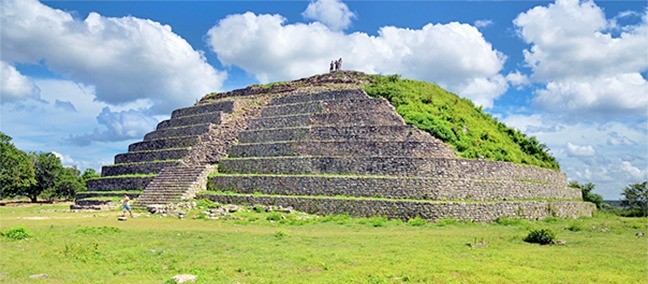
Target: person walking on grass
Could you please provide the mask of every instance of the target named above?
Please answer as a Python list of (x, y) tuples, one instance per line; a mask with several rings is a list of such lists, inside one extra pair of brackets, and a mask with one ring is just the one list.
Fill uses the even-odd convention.
[(127, 194), (124, 194), (124, 198), (121, 200), (122, 206), (122, 217), (125, 217), (126, 211), (128, 211), (130, 215), (131, 218), (133, 218), (133, 214), (129, 203), (130, 201), (130, 199)]

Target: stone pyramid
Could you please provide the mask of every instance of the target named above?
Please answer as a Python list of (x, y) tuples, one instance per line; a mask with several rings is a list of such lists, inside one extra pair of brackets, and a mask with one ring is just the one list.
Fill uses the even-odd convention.
[[(405, 219), (417, 217), (433, 220), (441, 218), (481, 221), (490, 221), (503, 217), (538, 219), (549, 217), (574, 217), (591, 215), (594, 205), (581, 201), (580, 191), (568, 188), (565, 175), (557, 171), (502, 162), (458, 158), (443, 142), (405, 123), (388, 101), (371, 97), (357, 87), (364, 74), (349, 71), (317, 76), (287, 83), (254, 87), (208, 96), (195, 106), (174, 111), (170, 120), (161, 122), (156, 130), (146, 135), (143, 142), (132, 144), (128, 153), (116, 155), (114, 165), (102, 167), (102, 178), (89, 182), (89, 191), (95, 194), (125, 190), (139, 193), (137, 203), (141, 207), (178, 201), (198, 196), (222, 203), (278, 205), (316, 214), (349, 214), (355, 216), (380, 216)], [(84, 204), (82, 195), (77, 203)]]

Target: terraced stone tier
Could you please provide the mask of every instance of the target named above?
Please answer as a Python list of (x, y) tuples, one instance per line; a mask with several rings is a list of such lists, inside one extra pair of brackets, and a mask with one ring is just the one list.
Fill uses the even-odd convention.
[(533, 167), (520, 166), (509, 163), (478, 160), (429, 158), (395, 157), (269, 157), (267, 158), (229, 158), (221, 160), (218, 171), (222, 173), (259, 174), (335, 174), (358, 175), (403, 176), (433, 177), (440, 178), (486, 179), (532, 181), (542, 183), (550, 183), (566, 187), (566, 176), (558, 171), (549, 170)]
[(212, 123), (213, 124), (219, 124), (222, 122), (222, 118), (223, 112), (214, 112), (212, 113), (208, 113), (188, 116), (184, 116), (166, 120), (160, 122), (157, 126), (157, 130), (168, 128), (179, 127), (198, 124)]
[(113, 177), (105, 177), (88, 180), (87, 185), (88, 191), (103, 191), (126, 190), (142, 190), (152, 181), (155, 176), (128, 176), (124, 177), (120, 176), (115, 176)]
[(211, 124), (207, 123), (205, 124), (201, 124), (185, 126), (181, 127), (165, 128), (148, 133), (144, 137), (144, 141), (167, 138), (183, 136), (196, 136), (208, 132), (211, 127)]
[(198, 136), (180, 136), (178, 137), (156, 139), (134, 143), (128, 146), (128, 151), (143, 151), (163, 149), (172, 148), (182, 148), (189, 147), (195, 145), (199, 142)]
[(211, 178), (213, 188), (245, 194), (259, 193), (271, 195), (343, 196), (372, 197), (396, 199), (433, 200), (493, 200), (536, 199), (564, 199), (575, 200), (581, 198), (581, 192), (568, 187), (558, 185), (505, 180), (484, 180), (428, 178), (379, 177), (371, 176), (345, 176), (301, 175), (297, 176), (283, 175), (219, 175)]
[(306, 93), (302, 93), (291, 95), (284, 96), (274, 99), (270, 103), (270, 105), (279, 105), (286, 104), (303, 103), (313, 101), (337, 100), (354, 99), (365, 99), (369, 97), (363, 90), (359, 89), (352, 89), (350, 90), (341, 90), (327, 91), (311, 94)]
[(129, 198), (133, 199), (139, 197), (141, 193), (141, 191), (101, 191), (99, 192), (81, 192), (76, 194), (75, 199), (80, 200), (90, 198), (113, 197), (113, 198), (117, 197), (121, 197), (125, 194), (128, 194)]
[(115, 155), (115, 164), (135, 162), (153, 161), (166, 160), (173, 160), (180, 159), (189, 153), (189, 148), (176, 148), (172, 149), (168, 149), (145, 151), (134, 151), (126, 153)]
[(440, 143), (413, 141), (318, 141), (303, 141), (272, 142), (266, 143), (240, 144), (234, 145), (230, 150), (229, 157), (257, 157), (304, 156), (404, 156), (416, 158), (430, 157), (445, 158), (454, 158), (456, 154)]
[(177, 159), (172, 161), (163, 161), (149, 162), (133, 163), (119, 164), (103, 166), (102, 169), (102, 177), (125, 175), (134, 174), (156, 174), (160, 172), (164, 167), (178, 165)]
[(305, 140), (330, 141), (351, 140), (395, 141), (420, 141), (429, 142), (431, 138), (430, 134), (424, 133), (412, 126), (406, 125), (391, 125), (387, 126), (367, 126), (345, 127), (325, 126), (303, 127), (276, 129), (240, 131), (239, 138), (240, 143), (251, 143), (274, 142)]
[(274, 117), (263, 117), (252, 120), (248, 126), (250, 130), (272, 129), (276, 129), (313, 126), (334, 126), (338, 127), (351, 126), (371, 126), (375, 125), (388, 126), (394, 125), (395, 126), (405, 124), (401, 117), (394, 112), (357, 112), (341, 112), (323, 113), (299, 115), (280, 116)]
[(449, 218), (458, 220), (484, 222), (491, 222), (501, 218), (520, 218), (536, 220), (552, 217), (567, 218), (576, 218), (584, 216), (591, 216), (596, 207), (593, 203), (574, 201), (521, 201), (477, 202), (447, 202), (376, 199), (328, 198), (303, 196), (279, 196), (223, 195), (206, 194), (199, 196), (217, 202), (227, 204), (244, 204), (252, 206), (256, 204), (290, 207), (303, 212), (320, 215), (343, 214), (360, 217), (382, 216), (389, 218), (406, 220), (417, 217), (433, 221), (442, 218)]
[(320, 113), (329, 112), (353, 112), (357, 111), (370, 112), (378, 112), (395, 109), (386, 100), (366, 97), (367, 98), (358, 98), (323, 101), (312, 101), (301, 103), (295, 103), (269, 106), (264, 109), (261, 114), (262, 117), (282, 116), (298, 114)]
[(217, 101), (209, 104), (205, 104), (183, 108), (178, 109), (173, 111), (171, 117), (172, 119), (187, 116), (191, 116), (209, 113), (221, 112), (232, 113), (235, 107), (235, 101), (229, 100), (224, 100), (222, 101)]

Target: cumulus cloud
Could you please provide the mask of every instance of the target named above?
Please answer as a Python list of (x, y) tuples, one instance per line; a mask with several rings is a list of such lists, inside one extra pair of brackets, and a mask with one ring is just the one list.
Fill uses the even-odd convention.
[(144, 110), (111, 111), (109, 107), (104, 107), (100, 114), (96, 118), (99, 124), (105, 126), (105, 130), (94, 129), (93, 133), (88, 133), (83, 135), (71, 136), (67, 139), (79, 146), (86, 146), (95, 141), (118, 141), (132, 139), (141, 139), (147, 133), (153, 130), (157, 124), (157, 120), (153, 118)]
[(592, 182), (597, 185), (596, 192), (602, 194), (607, 199), (618, 199), (621, 191), (625, 186), (648, 179), (648, 133), (645, 122), (622, 122), (608, 121), (602, 122), (594, 121), (570, 123), (564, 121), (552, 114), (536, 114), (527, 115), (521, 114), (509, 114), (502, 118), (503, 122), (517, 128), (530, 135), (536, 136), (540, 141), (548, 146), (561, 165), (561, 170), (567, 174), (569, 179), (581, 182)]
[(315, 1), (311, 1), (302, 15), (306, 19), (311, 19), (319, 22), (325, 25), (335, 31), (343, 30), (349, 27), (352, 21), (352, 19), (356, 17), (354, 13), (350, 11), (347, 5), (338, 0), (317, 0)]
[(0, 103), (5, 103), (29, 99), (40, 100), (40, 90), (31, 79), (21, 74), (14, 66), (0, 60), (0, 92), (1, 96)]
[(510, 72), (507, 76), (506, 74), (506, 79), (511, 85), (516, 87), (516, 88), (520, 89), (530, 84), (530, 80), (529, 80), (528, 76), (522, 73), (518, 70), (514, 71), (516, 72)]
[(397, 73), (410, 78), (434, 82), (451, 91), (466, 97), (486, 107), (491, 107), (494, 99), (506, 91), (508, 85), (505, 78), (499, 73), (503, 67), (505, 56), (493, 47), (474, 26), (455, 22), (444, 24), (428, 24), (419, 29), (410, 29), (387, 26), (380, 28), (376, 36), (358, 32), (347, 34), (335, 32), (318, 22), (308, 23), (285, 24), (286, 19), (279, 15), (259, 15), (249, 12), (227, 16), (207, 32), (207, 42), (224, 65), (235, 65), (252, 74), (262, 83), (272, 81), (289, 80), (321, 73), (328, 72), (329, 60), (342, 57), (344, 61), (344, 68), (371, 73), (393, 74)]
[(568, 155), (573, 156), (577, 156), (588, 157), (593, 156), (597, 153), (591, 145), (584, 145), (584, 146), (572, 144), (571, 142), (568, 142), (566, 146), (567, 151)]
[(495, 23), (491, 20), (486, 19), (482, 20), (476, 20), (474, 23), (475, 26), (479, 28), (482, 28), (490, 26), (494, 24)]
[(43, 61), (50, 70), (68, 79), (96, 86), (96, 99), (110, 104), (118, 105), (140, 100), (150, 100), (152, 113), (167, 113), (173, 109), (191, 104), (198, 98), (205, 94), (219, 89), (226, 76), (209, 65), (202, 53), (193, 49), (184, 39), (172, 32), (171, 27), (154, 21), (132, 17), (113, 18), (91, 13), (83, 20), (76, 19), (67, 12), (51, 8), (33, 0), (8, 0), (1, 3), (0, 16), (1, 55), (4, 62), (37, 63)]
[[(547, 6), (539, 6), (519, 15), (514, 21), (521, 38), (532, 46), (524, 51), (525, 61), (532, 70), (531, 79), (546, 86), (537, 92), (536, 103), (547, 110), (579, 114), (586, 114), (595, 110), (598, 115), (615, 115), (631, 113), (638, 113), (645, 116), (648, 105), (648, 81), (640, 74), (648, 69), (648, 10), (643, 13), (641, 22), (636, 25), (619, 26), (616, 19), (608, 20), (601, 8), (591, 1), (559, 0)], [(633, 13), (623, 13), (623, 17), (633, 16)], [(611, 29), (620, 31), (618, 35), (614, 34)]]
[(74, 106), (71, 102), (67, 101), (63, 101), (56, 99), (54, 105), (57, 108), (63, 109), (63, 110), (71, 112), (77, 112), (76, 108)]

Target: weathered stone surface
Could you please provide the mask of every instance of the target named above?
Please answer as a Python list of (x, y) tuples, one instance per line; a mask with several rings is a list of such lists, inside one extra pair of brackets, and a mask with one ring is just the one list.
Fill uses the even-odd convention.
[(190, 149), (188, 148), (173, 148), (169, 149), (156, 150), (144, 151), (134, 151), (126, 153), (115, 155), (115, 164), (135, 162), (153, 161), (168, 160), (175, 160), (180, 159), (187, 155)]
[(499, 218), (520, 218), (538, 220), (550, 217), (569, 218), (576, 218), (584, 216), (590, 216), (595, 208), (594, 204), (586, 202), (574, 201), (538, 201), (484, 202), (458, 202), (452, 201), (440, 202), (394, 200), (375, 200), (301, 197), (297, 196), (291, 197), (279, 197), (228, 195), (204, 195), (201, 196), (220, 203), (244, 204), (248, 205), (261, 204), (286, 207), (290, 206), (300, 211), (318, 215), (347, 214), (360, 217), (380, 216), (406, 220), (417, 217), (433, 221), (442, 218), (447, 218), (466, 221), (491, 222)]
[(535, 183), (521, 181), (445, 178), (404, 177), (334, 176), (289, 176), (283, 175), (273, 176), (218, 175), (210, 179), (215, 188), (242, 193), (255, 193), (284, 195), (329, 196), (349, 196), (425, 200), (473, 200), (486, 201), (525, 199), (565, 199), (578, 200), (581, 196), (581, 191), (565, 186)]
[(142, 151), (157, 150), (171, 148), (184, 148), (192, 146), (199, 143), (199, 136), (179, 136), (181, 137), (164, 138), (145, 141), (134, 143), (130, 145), (128, 151)]
[(166, 128), (178, 127), (196, 124), (206, 124), (204, 123), (220, 124), (221, 122), (223, 113), (219, 111), (220, 112), (206, 113), (200, 114), (187, 116), (183, 116), (163, 121), (159, 123), (156, 129), (158, 130)]
[(557, 171), (531, 167), (521, 166), (509, 163), (477, 160), (432, 158), (394, 157), (365, 157), (361, 156), (343, 157), (326, 156), (322, 157), (305, 157), (268, 157), (234, 158), (223, 159), (219, 167), (219, 171), (224, 173), (277, 174), (338, 174), (361, 175), (412, 176), (447, 178), (497, 179), (508, 180), (521, 180), (562, 185), (566, 185), (565, 175)]
[(175, 275), (172, 279), (175, 283), (179, 284), (186, 283), (192, 283), (196, 281), (197, 281), (198, 277), (196, 275), (188, 274), (182, 274), (178, 275)]
[(432, 137), (428, 134), (424, 133), (412, 126), (406, 125), (399, 125), (379, 126), (366, 126), (346, 127), (324, 126), (301, 127), (261, 130), (254, 130), (242, 131), (239, 136), (240, 143), (257, 143), (279, 141), (288, 141), (309, 140), (322, 141), (359, 140), (382, 141), (428, 141)]
[(341, 141), (294, 141), (242, 144), (234, 145), (230, 151), (230, 157), (270, 157), (293, 156), (349, 156), (353, 155), (360, 156), (384, 156), (423, 158), (452, 158), (456, 156), (444, 145), (440, 143), (413, 141), (391, 141), (343, 140)]
[(102, 167), (102, 176), (114, 176), (134, 174), (156, 174), (160, 172), (164, 167), (169, 166), (176, 165), (179, 161), (162, 161), (158, 162), (146, 162), (132, 163), (111, 165)]
[(235, 107), (235, 100), (222, 100), (212, 103), (199, 105), (178, 109), (173, 111), (171, 117), (173, 118), (177, 118), (185, 116), (189, 116), (202, 114), (220, 112), (231, 113)]
[(154, 177), (152, 176), (123, 177), (116, 176), (118, 177), (106, 177), (88, 180), (87, 185), (88, 191), (103, 191), (126, 190), (139, 190), (143, 189), (151, 182)]
[(184, 126), (177, 127), (165, 128), (151, 132), (145, 135), (144, 138), (145, 141), (150, 140), (168, 138), (182, 136), (195, 136), (203, 134), (209, 131), (212, 125), (208, 123), (203, 123), (205, 124), (200, 124)]

